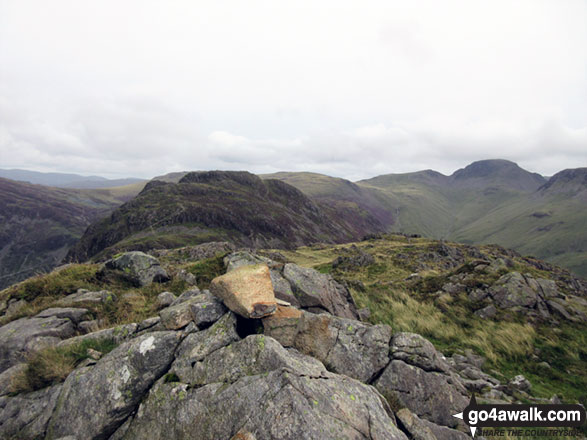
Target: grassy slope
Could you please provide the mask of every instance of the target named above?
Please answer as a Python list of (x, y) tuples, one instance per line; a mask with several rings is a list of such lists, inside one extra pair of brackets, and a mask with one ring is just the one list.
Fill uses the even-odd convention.
[[(360, 250), (374, 255), (376, 263), (367, 267), (343, 270), (333, 269), (330, 263), (338, 256), (348, 254), (350, 245), (299, 248), (295, 251), (280, 251), (291, 261), (332, 274), (336, 278), (348, 282), (359, 307), (369, 307), (372, 313), (370, 320), (374, 323), (390, 324), (395, 331), (407, 331), (421, 334), (433, 341), (446, 355), (469, 348), (488, 359), (485, 369), (492, 374), (508, 379), (518, 374), (523, 374), (532, 381), (534, 394), (538, 397), (550, 398), (554, 393), (570, 401), (581, 401), (584, 405), (587, 400), (587, 325), (562, 323), (557, 327), (545, 325), (531, 325), (525, 321), (524, 316), (501, 314), (494, 320), (484, 320), (474, 315), (467, 297), (434, 294), (448, 279), (451, 274), (466, 270), (466, 266), (443, 268), (440, 262), (426, 260), (426, 255), (438, 249), (438, 242), (426, 239), (409, 239), (399, 236), (391, 236), (384, 240), (372, 240), (354, 243)], [(532, 274), (537, 277), (550, 278), (553, 274), (528, 265), (523, 259), (515, 257), (513, 270)], [(496, 274), (484, 273), (475, 274), (475, 281), (490, 284), (509, 269), (505, 269)], [(496, 247), (480, 247), (481, 253), (487, 258), (492, 259), (504, 254)], [(407, 281), (408, 276), (414, 272), (425, 261), (428, 268), (420, 269), (418, 281)], [(449, 243), (452, 248), (459, 249), (466, 255), (467, 246)], [(553, 368), (545, 370), (538, 365), (544, 360)], [(466, 261), (477, 259), (469, 256)]]
[[(388, 219), (384, 224), (387, 231), (421, 235), (434, 238), (481, 244), (496, 243), (526, 254), (534, 255), (572, 270), (583, 277), (587, 277), (587, 212), (584, 201), (561, 194), (542, 196), (535, 194), (532, 186), (540, 183), (540, 178), (517, 168), (513, 168), (513, 177), (507, 181), (507, 170), (482, 178), (462, 176), (459, 180), (430, 171), (393, 175), (386, 175), (358, 182), (354, 185), (362, 191), (350, 190), (350, 182), (314, 173), (276, 173), (269, 176), (288, 182), (316, 200), (335, 205), (342, 200), (350, 202), (379, 217)], [(540, 217), (540, 213), (548, 213), (546, 217)]]

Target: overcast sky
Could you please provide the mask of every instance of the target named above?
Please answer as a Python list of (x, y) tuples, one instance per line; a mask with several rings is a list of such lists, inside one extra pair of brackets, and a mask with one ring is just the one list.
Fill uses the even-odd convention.
[(526, 169), (548, 175), (565, 168), (587, 167), (587, 0), (473, 1), (345, 1), (103, 0), (0, 0), (0, 168), (18, 168), (120, 177), (126, 176), (149, 177), (173, 171), (203, 169), (244, 169), (254, 172), (304, 170), (355, 179), (393, 172), (405, 172), (431, 168), (449, 174), (475, 160), (500, 157), (516, 161)]

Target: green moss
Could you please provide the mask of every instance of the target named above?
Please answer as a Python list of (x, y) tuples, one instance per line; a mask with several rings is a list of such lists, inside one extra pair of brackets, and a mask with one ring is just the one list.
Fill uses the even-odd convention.
[(180, 382), (180, 378), (174, 373), (167, 373), (164, 377), (164, 383), (167, 383)]

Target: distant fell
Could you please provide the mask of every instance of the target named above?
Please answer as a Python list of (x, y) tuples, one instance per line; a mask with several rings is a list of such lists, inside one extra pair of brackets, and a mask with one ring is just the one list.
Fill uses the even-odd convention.
[(99, 176), (84, 176), (76, 174), (64, 173), (48, 173), (17, 169), (0, 169), (0, 177), (22, 182), (62, 188), (90, 189), (107, 188), (123, 186), (146, 181), (143, 179), (133, 178), (113, 179), (109, 179)]
[(177, 183), (154, 181), (147, 185), (139, 195), (113, 212), (111, 216), (90, 226), (78, 243), (69, 252), (68, 259), (79, 261), (96, 258), (129, 249), (146, 250), (156, 248), (169, 248), (220, 240), (229, 241), (243, 246), (287, 248), (318, 242), (340, 242), (359, 237), (361, 233), (342, 221), (331, 210), (323, 209), (296, 188), (284, 182), (273, 179), (263, 180), (248, 172), (223, 171), (189, 172)]
[(546, 182), (545, 178), (539, 174), (526, 171), (513, 162), (501, 159), (476, 161), (462, 169), (455, 171), (450, 177), (450, 184), (457, 186), (468, 186), (485, 187), (489, 185), (498, 185), (506, 187), (509, 189), (525, 191), (533, 191), (537, 189)]

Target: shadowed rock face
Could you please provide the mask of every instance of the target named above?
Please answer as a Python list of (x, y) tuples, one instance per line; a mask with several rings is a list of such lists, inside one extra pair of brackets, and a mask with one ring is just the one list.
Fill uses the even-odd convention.
[(110, 255), (125, 250), (135, 249), (145, 250), (164, 247), (176, 247), (216, 240), (229, 241), (243, 246), (291, 248), (320, 241), (327, 242), (337, 242), (360, 238), (364, 232), (353, 229), (352, 225), (339, 221), (335, 213), (322, 209), (297, 189), (281, 181), (265, 180), (246, 172), (203, 172), (186, 174), (178, 183), (150, 184), (134, 199), (115, 210), (110, 217), (90, 226), (79, 241), (69, 252), (67, 258), (72, 261), (84, 261), (100, 253)]

